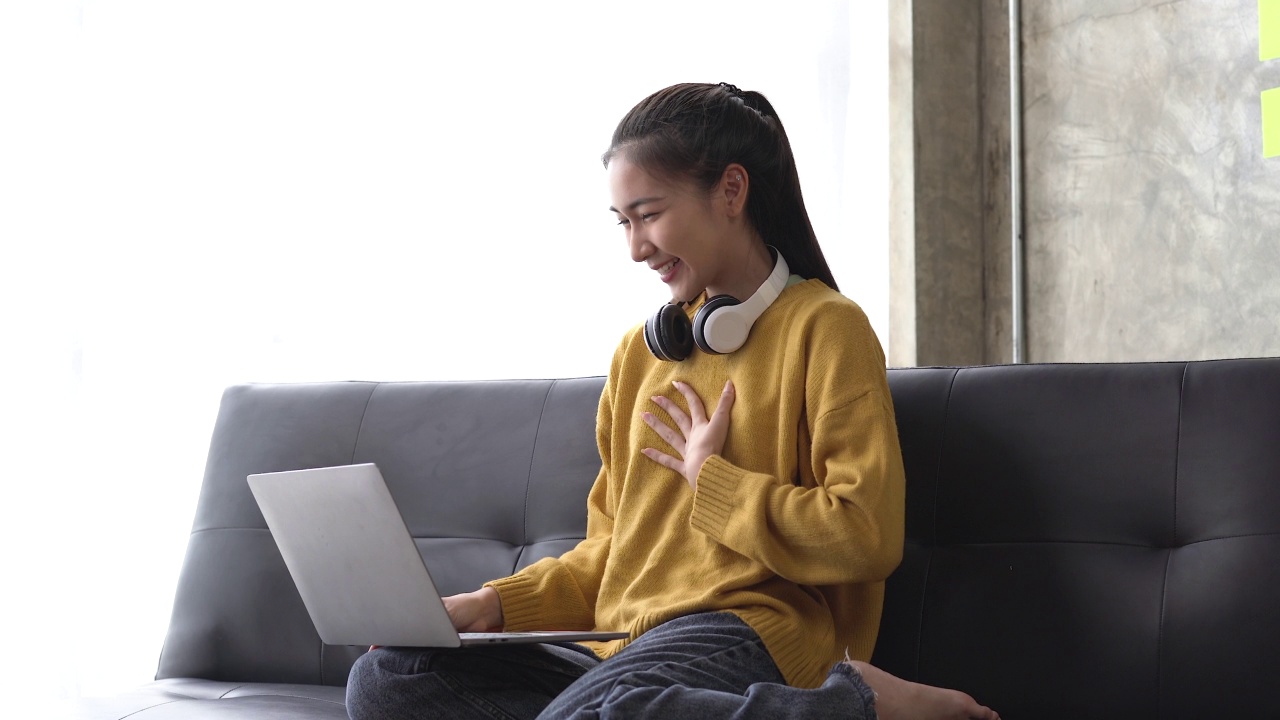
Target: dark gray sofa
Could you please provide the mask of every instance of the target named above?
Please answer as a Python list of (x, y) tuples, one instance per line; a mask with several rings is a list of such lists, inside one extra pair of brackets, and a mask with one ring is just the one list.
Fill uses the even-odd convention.
[[(1280, 695), (1271, 689), (1280, 673), (1280, 358), (1180, 363), (1047, 365), (890, 370), (908, 479), (907, 544), (903, 563), (890, 580), (875, 663), (900, 676), (966, 690), (1008, 719), (1280, 717)], [(584, 498), (598, 468), (593, 425), (602, 378), (531, 381), (246, 385), (225, 392), (156, 681), (124, 696), (84, 701), (73, 716), (90, 720), (185, 718), (345, 718), (342, 684), (361, 648), (324, 646), (319, 640), (245, 483), (248, 473), (362, 462), (379, 464), (443, 593), (463, 591), (570, 547), (584, 533)]]

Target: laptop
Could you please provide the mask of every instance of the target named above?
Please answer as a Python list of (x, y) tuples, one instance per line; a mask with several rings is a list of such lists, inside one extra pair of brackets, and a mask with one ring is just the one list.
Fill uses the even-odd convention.
[(248, 475), (247, 481), (322, 641), (328, 644), (426, 647), (613, 640), (627, 637), (629, 633), (558, 631), (481, 633), (460, 633), (454, 628), (422, 557), (375, 463)]

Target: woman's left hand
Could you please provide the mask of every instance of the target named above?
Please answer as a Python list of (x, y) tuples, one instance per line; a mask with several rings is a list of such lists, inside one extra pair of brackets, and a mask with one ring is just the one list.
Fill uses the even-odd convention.
[(689, 409), (688, 415), (666, 396), (654, 396), (652, 401), (667, 412), (677, 425), (678, 431), (659, 420), (650, 412), (641, 413), (643, 420), (680, 455), (681, 460), (652, 448), (641, 450), (647, 457), (681, 474), (695, 491), (699, 471), (707, 458), (722, 452), (729, 427), (730, 411), (735, 399), (735, 390), (731, 381), (727, 382), (714, 411), (708, 419), (701, 399), (687, 383), (677, 381), (672, 384), (685, 396)]

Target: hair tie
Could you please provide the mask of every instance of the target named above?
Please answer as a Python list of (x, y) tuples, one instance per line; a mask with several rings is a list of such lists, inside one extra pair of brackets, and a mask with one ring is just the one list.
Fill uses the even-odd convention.
[(719, 82), (719, 86), (723, 88), (733, 96), (740, 99), (744, 99), (744, 93), (735, 85), (723, 82)]
[[(753, 102), (744, 92), (735, 85), (722, 82), (717, 84), (724, 89), (734, 98), (746, 108), (750, 110), (757, 116), (767, 124), (770, 114), (758, 106), (758, 100)], [(761, 97), (756, 92), (755, 97)]]

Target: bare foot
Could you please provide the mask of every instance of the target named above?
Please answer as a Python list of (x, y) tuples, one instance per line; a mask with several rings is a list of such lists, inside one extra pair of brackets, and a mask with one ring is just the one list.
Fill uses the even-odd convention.
[(876, 709), (878, 720), (999, 720), (999, 715), (989, 708), (978, 704), (973, 698), (962, 692), (906, 681), (862, 661), (847, 661), (861, 676), (876, 695)]

